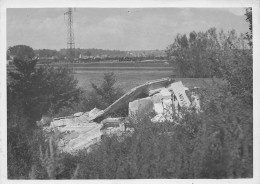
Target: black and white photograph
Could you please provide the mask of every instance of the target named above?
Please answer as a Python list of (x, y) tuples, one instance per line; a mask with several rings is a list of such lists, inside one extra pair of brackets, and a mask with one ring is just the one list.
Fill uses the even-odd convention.
[[(11, 5), (2, 0), (1, 19), (1, 44), (1, 102), (3, 106), (1, 113), (1, 169), (0, 181), (57, 180), (112, 181), (119, 182), (140, 181), (130, 179), (160, 179), (160, 184), (166, 179), (223, 179), (227, 182), (243, 178), (245, 183), (260, 183), (257, 171), (260, 165), (256, 155), (259, 151), (259, 115), (256, 110), (259, 106), (259, 88), (255, 76), (260, 68), (255, 55), (259, 56), (259, 44), (255, 30), (259, 30), (259, 13), (260, 1), (254, 1), (226, 4), (216, 6), (216, 1), (205, 1), (208, 5), (196, 7), (196, 3), (180, 5), (180, 1), (145, 1), (141, 4), (131, 5), (130, 1), (125, 4), (116, 1), (111, 4), (101, 1), (92, 6), (83, 1), (45, 6), (35, 3), (23, 5), (13, 0)], [(194, 183), (199, 180), (191, 180), (186, 183)]]

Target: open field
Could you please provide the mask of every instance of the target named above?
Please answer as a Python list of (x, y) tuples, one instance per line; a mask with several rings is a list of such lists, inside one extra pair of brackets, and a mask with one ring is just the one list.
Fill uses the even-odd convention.
[[(170, 70), (174, 67), (169, 63), (164, 61), (150, 62), (152, 61), (148, 62), (99, 62), (79, 63), (54, 63), (50, 64), (50, 66), (59, 67), (69, 67), (74, 69), (74, 71), (83, 71), (102, 70)], [(10, 70), (14, 69), (14, 65), (10, 64), (11, 65), (7, 65), (7, 69)], [(37, 64), (37, 67), (43, 66), (45, 64)]]
[[(109, 72), (114, 72), (117, 78), (116, 86), (121, 88), (127, 91), (132, 88), (145, 83), (145, 82), (162, 78), (169, 77), (173, 77), (176, 73), (175, 67), (170, 63), (162, 61), (158, 62), (103, 62), (81, 63), (75, 63), (71, 64), (63, 63), (57, 63), (51, 64), (51, 66), (58, 67), (62, 66), (64, 67), (69, 66), (67, 67), (73, 68), (74, 75), (79, 81), (78, 85), (85, 90), (89, 91), (92, 90), (91, 82), (98, 85), (102, 84), (104, 73)], [(176, 78), (177, 81), (180, 80), (184, 83), (185, 86), (190, 87), (198, 86), (201, 87), (207, 87), (211, 85), (212, 81), (211, 79), (189, 78)], [(14, 69), (14, 66), (8, 64), (8, 70)], [(39, 64), (36, 66), (40, 66), (43, 64)]]
[[(66, 66), (73, 68), (74, 75), (79, 81), (78, 85), (85, 90), (88, 91), (92, 90), (91, 82), (98, 85), (102, 84), (104, 73), (109, 72), (114, 72), (117, 78), (116, 86), (122, 88), (125, 92), (139, 85), (143, 84), (148, 81), (154, 80), (167, 77), (173, 77), (176, 73), (176, 68), (170, 63), (163, 61), (159, 61), (155, 62), (151, 61), (145, 62), (101, 62), (79, 63), (68, 64), (66, 63), (55, 63), (50, 65), (55, 67)], [(198, 86), (201, 87), (209, 87), (212, 83), (212, 79), (188, 78), (176, 78), (177, 81), (181, 80), (185, 86), (190, 87)]]
[[(156, 70), (150, 71), (140, 71), (142, 70), (134, 71), (115, 70), (112, 72), (114, 72), (117, 78), (117, 87), (119, 87), (125, 90), (126, 91), (136, 86), (144, 83), (148, 81), (171, 76), (172, 75), (172, 71), (154, 71)], [(87, 71), (82, 72), (79, 72), (75, 73), (75, 76), (78, 80), (79, 81), (78, 85), (84, 89), (87, 90), (92, 90), (91, 83), (91, 82), (96, 84), (98, 85), (102, 83), (103, 79), (104, 73), (109, 71)]]
[[(141, 71), (128, 71), (116, 70), (114, 71), (113, 71), (117, 77), (117, 85), (115, 86), (122, 88), (125, 92), (131, 89), (148, 81), (167, 77), (172, 77), (173, 73), (173, 71), (155, 71), (157, 70), (151, 71), (147, 70)], [(92, 90), (91, 82), (96, 84), (98, 85), (102, 84), (104, 73), (108, 71), (86, 71), (82, 72), (79, 72), (75, 73), (75, 77), (77, 78), (79, 82), (78, 85), (84, 89), (88, 91)], [(208, 87), (213, 84), (212, 83), (212, 79), (204, 78), (177, 78), (174, 80), (178, 81), (182, 81), (185, 86), (189, 88), (196, 87), (194, 86), (201, 87)]]

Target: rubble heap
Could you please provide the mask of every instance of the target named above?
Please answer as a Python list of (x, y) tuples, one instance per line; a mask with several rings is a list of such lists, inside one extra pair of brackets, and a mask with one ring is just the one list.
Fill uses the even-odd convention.
[[(174, 122), (173, 116), (180, 115), (179, 111), (182, 108), (188, 108), (194, 105), (199, 113), (200, 107), (199, 99), (193, 90), (191, 97), (193, 99), (192, 103), (187, 96), (185, 91), (189, 89), (184, 86), (181, 81), (176, 82), (169, 78), (162, 79), (148, 82), (131, 90), (116, 101), (104, 110), (100, 110), (96, 108), (88, 112), (80, 112), (68, 117), (55, 118), (50, 124), (49, 129), (59, 134), (58, 146), (61, 151), (73, 153), (85, 148), (89, 148), (93, 145), (101, 140), (102, 135), (107, 134), (109, 135), (114, 134), (121, 135), (126, 132), (133, 131), (133, 129), (128, 126), (131, 119), (135, 119), (152, 113), (156, 115), (150, 120), (155, 123), (161, 123), (166, 121), (170, 122)], [(117, 117), (115, 118), (109, 117), (110, 114), (125, 107), (128, 107), (128, 117)]]

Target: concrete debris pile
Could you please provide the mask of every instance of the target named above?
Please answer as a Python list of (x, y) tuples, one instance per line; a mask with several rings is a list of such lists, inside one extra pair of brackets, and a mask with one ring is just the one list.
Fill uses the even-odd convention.
[[(161, 123), (166, 121), (174, 123), (174, 117), (181, 116), (180, 109), (183, 108), (187, 108), (194, 106), (199, 113), (200, 109), (200, 102), (198, 96), (193, 90), (191, 95), (191, 99), (188, 98), (185, 91), (190, 90), (184, 86), (181, 81), (175, 82), (169, 78), (165, 78), (159, 80), (148, 82), (131, 90), (116, 101), (104, 110), (100, 110), (96, 108), (88, 112), (80, 112), (68, 117), (57, 118), (52, 121), (49, 128), (50, 129), (60, 135), (59, 137), (58, 144), (60, 150), (69, 153), (74, 153), (81, 149), (88, 148), (97, 143), (101, 140), (102, 135), (116, 135), (120, 136), (126, 133), (133, 132), (130, 121), (149, 114), (155, 114), (155, 116), (150, 120), (155, 123)], [(128, 117), (119, 117), (113, 118), (109, 116), (113, 112), (126, 107), (128, 107)]]
[(81, 112), (68, 117), (56, 118), (52, 121), (50, 125), (50, 129), (59, 134), (60, 138), (58, 144), (59, 149), (65, 152), (73, 153), (75, 151), (83, 148), (87, 148), (91, 145), (99, 141), (103, 132), (101, 132), (102, 124), (95, 123), (89, 120), (92, 119), (100, 113), (102, 113), (102, 111), (96, 108), (94, 108), (94, 109), (90, 111), (85, 113)]

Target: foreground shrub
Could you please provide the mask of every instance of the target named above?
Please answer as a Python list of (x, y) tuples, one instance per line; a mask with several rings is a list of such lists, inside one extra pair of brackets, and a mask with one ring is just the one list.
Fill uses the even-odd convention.
[[(100, 143), (90, 153), (86, 150), (82, 150), (76, 155), (64, 154), (56, 154), (55, 148), (51, 149), (43, 138), (35, 141), (42, 144), (42, 154), (39, 150), (39, 144), (31, 148), (35, 149), (34, 159), (31, 162), (35, 169), (30, 168), (31, 172), (30, 177), (40, 179), (52, 179), (50, 178), (63, 179), (75, 178), (82, 179), (116, 179), (120, 178), (129, 179), (152, 178), (239, 178), (252, 177), (253, 171), (253, 128), (252, 108), (241, 99), (237, 98), (225, 88), (221, 88), (217, 87), (210, 90), (200, 90), (202, 112), (198, 115), (195, 109), (185, 112), (182, 119), (174, 123), (167, 122), (161, 123), (152, 123), (149, 116), (131, 123), (135, 130), (131, 135), (120, 137), (115, 136), (109, 137), (105, 136)], [(43, 158), (47, 158), (43, 165)]]
[(152, 123), (148, 117), (139, 120), (137, 124), (133, 124), (135, 130), (132, 136), (119, 137), (115, 136), (104, 138), (98, 147), (88, 154), (85, 150), (80, 151), (78, 155), (72, 156), (67, 154), (63, 159), (66, 166), (66, 172), (61, 174), (61, 178), (65, 178), (74, 171), (78, 164), (78, 171), (77, 178), (82, 179), (115, 179), (122, 178), (126, 179), (159, 178), (241, 178), (252, 177), (253, 173), (253, 155), (252, 112), (249, 107), (245, 107), (242, 100), (240, 101), (229, 96), (225, 91), (215, 89), (211, 91), (204, 91), (203, 104), (203, 108), (201, 113), (197, 114), (195, 110), (185, 114), (182, 119), (175, 124), (169, 122), (161, 123)]

